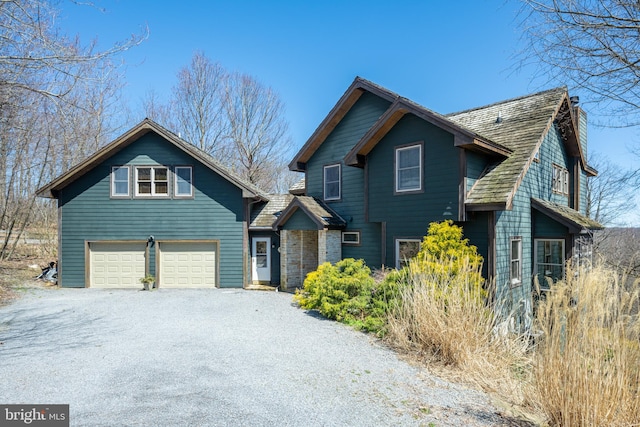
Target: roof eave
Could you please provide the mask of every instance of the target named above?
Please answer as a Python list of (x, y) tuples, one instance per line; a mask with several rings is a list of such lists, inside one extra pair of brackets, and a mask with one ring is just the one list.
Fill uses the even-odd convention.
[(360, 77), (356, 77), (353, 82), (323, 120), (303, 146), (288, 165), (291, 171), (304, 172), (306, 169), (306, 162), (310, 159), (313, 154), (340, 122), (365, 91), (386, 99), (390, 102), (398, 96)]

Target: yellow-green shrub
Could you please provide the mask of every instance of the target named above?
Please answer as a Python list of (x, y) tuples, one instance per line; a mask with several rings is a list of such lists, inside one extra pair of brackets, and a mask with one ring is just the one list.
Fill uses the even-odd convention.
[(357, 328), (373, 332), (383, 333), (388, 308), (388, 299), (392, 297), (393, 285), (382, 282), (377, 283), (371, 275), (371, 270), (365, 265), (364, 261), (347, 258), (333, 265), (327, 262), (319, 266), (317, 270), (308, 274), (304, 282), (302, 290), (298, 290), (294, 296), (294, 300), (303, 308), (317, 311), (326, 317), (352, 325)]

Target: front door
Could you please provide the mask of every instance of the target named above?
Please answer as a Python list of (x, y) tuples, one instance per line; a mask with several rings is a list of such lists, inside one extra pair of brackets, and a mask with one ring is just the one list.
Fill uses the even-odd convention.
[(270, 237), (252, 237), (252, 281), (255, 283), (266, 282), (270, 282), (271, 276), (271, 266), (270, 253), (271, 241)]

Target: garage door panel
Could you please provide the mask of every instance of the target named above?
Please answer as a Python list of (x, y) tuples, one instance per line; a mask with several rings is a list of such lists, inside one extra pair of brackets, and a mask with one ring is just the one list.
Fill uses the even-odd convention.
[(159, 242), (160, 255), (159, 260), (160, 273), (159, 278), (161, 287), (191, 288), (216, 287), (216, 278), (215, 274), (216, 270), (216, 258), (217, 244), (213, 242)]
[(90, 253), (90, 287), (119, 288), (140, 288), (140, 284), (139, 279), (145, 275), (145, 259), (146, 243), (142, 242), (130, 243), (104, 242), (92, 242), (89, 247)]

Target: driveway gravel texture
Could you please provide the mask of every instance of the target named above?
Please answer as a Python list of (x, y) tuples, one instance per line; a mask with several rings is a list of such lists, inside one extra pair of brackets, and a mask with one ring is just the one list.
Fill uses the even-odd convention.
[(70, 404), (71, 426), (398, 426), (471, 426), (510, 425), (508, 420), (500, 417), (485, 394), (438, 378), (407, 362), (375, 338), (296, 307), (290, 294), (232, 289), (181, 290), (163, 289), (152, 291), (84, 289), (28, 288), (20, 298), (0, 308), (0, 404)]

